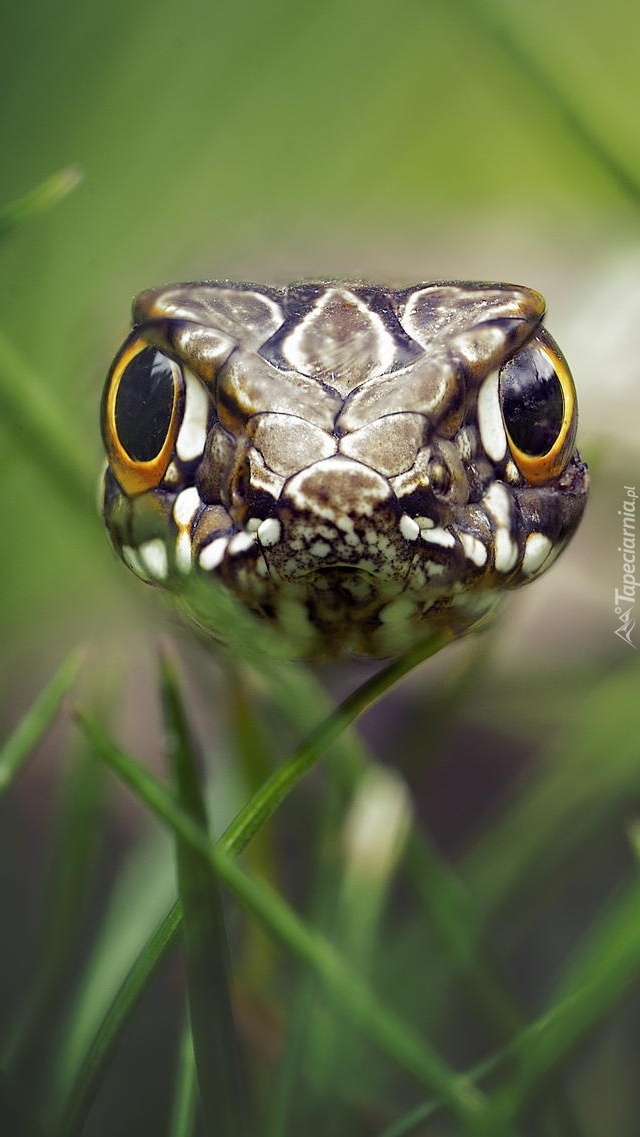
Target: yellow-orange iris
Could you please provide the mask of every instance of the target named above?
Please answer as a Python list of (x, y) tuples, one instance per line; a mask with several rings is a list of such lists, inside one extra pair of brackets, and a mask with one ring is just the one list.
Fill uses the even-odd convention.
[(505, 422), (505, 428), (512, 457), (520, 472), (530, 484), (539, 485), (550, 481), (561, 473), (569, 460), (574, 449), (577, 429), (577, 406), (575, 386), (568, 365), (558, 348), (550, 341), (550, 337), (540, 335), (535, 344), (535, 349), (547, 356), (555, 371), (561, 388), (563, 403), (562, 420), (555, 440), (549, 450), (543, 455), (533, 455), (525, 452), (516, 445)]
[(140, 336), (126, 344), (114, 361), (106, 385), (102, 411), (102, 431), (109, 464), (118, 482), (126, 495), (132, 497), (157, 487), (163, 479), (171, 459), (180, 425), (180, 412), (184, 383), (180, 367), (173, 360), (166, 359), (172, 370), (173, 384), (173, 400), (170, 420), (164, 441), (158, 453), (148, 461), (134, 459), (126, 450), (120, 439), (117, 420), (117, 397), (122, 378), (128, 366), (140, 352), (152, 346)]

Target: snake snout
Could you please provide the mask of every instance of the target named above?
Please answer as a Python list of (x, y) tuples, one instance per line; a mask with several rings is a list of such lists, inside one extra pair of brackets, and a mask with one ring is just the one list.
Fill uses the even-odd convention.
[(349, 567), (384, 577), (397, 570), (397, 557), (407, 558), (406, 540), (401, 531), (402, 510), (387, 480), (375, 471), (354, 460), (336, 455), (311, 465), (288, 481), (278, 503), (279, 539), (265, 553), (270, 567), (290, 579), (296, 579), (320, 570), (338, 567)]
[(282, 507), (292, 509), (295, 513), (307, 515), (311, 524), (314, 517), (319, 524), (329, 521), (341, 529), (349, 528), (351, 519), (370, 517), (379, 506), (394, 497), (387, 480), (375, 471), (359, 462), (339, 455), (316, 462), (290, 479), (286, 485), (281, 499)]

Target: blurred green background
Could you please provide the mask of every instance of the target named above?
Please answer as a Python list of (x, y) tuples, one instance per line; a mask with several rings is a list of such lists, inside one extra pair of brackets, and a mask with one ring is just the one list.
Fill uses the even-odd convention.
[[(567, 0), (539, 3), (349, 0), (306, 5), (298, 0), (111, 4), (31, 1), (3, 12), (0, 118), (1, 202), (6, 205), (64, 166), (78, 167), (83, 181), (63, 202), (8, 234), (0, 246), (0, 454), (4, 507), (0, 600), (0, 711), (6, 735), (68, 649), (81, 641), (91, 648), (84, 681), (88, 699), (117, 706), (116, 727), (134, 753), (157, 765), (158, 717), (154, 693), (154, 636), (171, 625), (165, 609), (113, 557), (98, 517), (61, 491), (43, 453), (12, 410), (11, 389), (32, 373), (88, 472), (78, 495), (90, 495), (102, 461), (96, 416), (104, 374), (127, 329), (133, 294), (163, 281), (205, 278), (270, 281), (341, 276), (402, 284), (441, 278), (504, 280), (530, 285), (547, 296), (550, 328), (571, 363), (581, 403), (580, 446), (593, 468), (594, 492), (581, 532), (557, 567), (534, 588), (510, 599), (486, 657), (468, 685), (456, 678), (466, 659), (463, 647), (422, 670), (369, 720), (366, 731), (382, 759), (396, 759), (400, 736), (403, 772), (439, 844), (488, 898), (510, 856), (509, 810), (529, 792), (513, 789), (517, 777), (535, 771), (540, 752), (586, 704), (602, 707), (594, 782), (581, 783), (580, 754), (569, 753), (565, 783), (533, 810), (516, 915), (503, 911), (496, 938), (520, 940), (507, 968), (531, 1015), (603, 899), (636, 871), (628, 834), (638, 806), (636, 697), (604, 696), (597, 685), (618, 674), (628, 693), (636, 651), (614, 636), (613, 592), (620, 582), (618, 513), (624, 486), (640, 484), (637, 325), (640, 300), (639, 7), (613, 0), (606, 6)], [(7, 1023), (13, 1023), (39, 965), (47, 862), (56, 841), (54, 800), (72, 733), (68, 728), (46, 745), (2, 809), (2, 902), (14, 925), (0, 946), (1, 982)], [(151, 1092), (172, 1067), (181, 980), (172, 974), (127, 1041), (136, 1075), (121, 1057), (85, 1132), (162, 1133), (167, 1104)], [(587, 1137), (638, 1137), (638, 1006), (630, 1004), (582, 1055), (573, 1076)], [(101, 842), (117, 850), (92, 871), (90, 901), (78, 931), (83, 959), (129, 849), (140, 841), (141, 814), (120, 794), (107, 820), (99, 810)], [(232, 750), (215, 706), (221, 678), (184, 639), (194, 712), (207, 747)], [(420, 958), (420, 923), (407, 917), (399, 897), (403, 938), (386, 955), (389, 985), (407, 1011), (413, 1003), (396, 972)], [(282, 820), (281, 857), (305, 860), (305, 822), (315, 811), (310, 797)], [(443, 1039), (462, 1063), (484, 1052), (482, 1030), (462, 1042), (447, 1013), (430, 1008)], [(545, 825), (555, 806), (564, 850), (544, 874)], [(435, 746), (441, 762), (427, 777), (422, 759), (431, 715), (442, 707)], [(343, 666), (323, 676), (336, 693), (355, 683), (365, 671)], [(609, 730), (627, 716), (624, 763), (609, 752)], [(155, 874), (158, 911), (172, 894), (169, 860)], [(222, 819), (242, 792), (225, 766), (229, 789), (215, 799)], [(474, 877), (475, 851), (495, 831), (501, 833)], [(414, 1100), (404, 1086), (389, 1093), (397, 1108)], [(589, 785), (609, 806), (592, 818)], [(351, 1134), (379, 1132), (364, 1123)]]
[[(621, 303), (632, 325), (637, 274), (637, 209), (591, 151), (571, 133), (556, 103), (463, 4), (416, 2), (404, 4), (188, 3), (178, 14), (172, 5), (24, 5), (5, 13), (2, 113), (3, 199), (8, 202), (69, 163), (84, 171), (84, 182), (63, 204), (14, 235), (2, 248), (3, 328), (39, 375), (86, 453), (100, 464), (95, 408), (106, 368), (128, 325), (130, 299), (140, 289), (166, 280), (208, 278), (276, 280), (342, 275), (403, 282), (453, 277), (512, 280), (533, 285), (548, 297), (551, 327), (574, 367), (582, 400), (585, 442), (610, 427), (628, 432), (636, 391), (622, 389), (632, 340), (611, 342)], [(122, 581), (97, 533), (85, 544), (37, 473), (37, 458), (14, 432), (3, 440), (3, 482), (12, 517), (2, 594), (3, 618), (23, 636), (56, 620), (62, 633), (70, 618), (66, 597), (90, 616), (98, 595), (109, 626), (118, 616), (120, 597), (110, 612), (108, 599)], [(638, 79), (632, 22), (639, 17), (623, 3), (603, 10), (564, 0), (561, 5), (504, 6), (504, 23), (629, 171), (639, 162), (637, 133)]]

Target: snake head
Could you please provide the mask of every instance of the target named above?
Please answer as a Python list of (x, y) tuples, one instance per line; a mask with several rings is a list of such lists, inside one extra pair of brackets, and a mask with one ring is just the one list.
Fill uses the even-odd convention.
[(457, 636), (480, 625), (505, 591), (529, 583), (545, 571), (566, 545), (581, 519), (588, 491), (588, 473), (575, 448), (578, 406), (567, 361), (542, 324), (545, 306), (539, 293), (514, 285), (460, 282), (424, 284), (401, 290), (324, 281), (279, 289), (226, 283), (190, 283), (146, 291), (134, 303), (133, 330), (112, 364), (102, 400), (102, 430), (108, 462), (104, 483), (104, 518), (116, 550), (139, 578), (179, 593), (193, 576), (222, 583), (243, 605), (277, 630), (292, 655), (329, 658), (346, 652), (387, 658), (442, 630)]

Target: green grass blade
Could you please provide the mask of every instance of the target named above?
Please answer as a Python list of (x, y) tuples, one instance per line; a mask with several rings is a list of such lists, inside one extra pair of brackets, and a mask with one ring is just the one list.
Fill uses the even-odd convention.
[(381, 698), (401, 678), (422, 662), (439, 651), (452, 637), (443, 634), (411, 650), (377, 673), (349, 696), (311, 732), (289, 761), (273, 774), (231, 824), (226, 835), (228, 842), (235, 843), (239, 829), (246, 835), (246, 841), (260, 828), (284, 798), (320, 757), (361, 714)]
[(77, 187), (82, 179), (82, 172), (76, 167), (70, 166), (59, 171), (49, 177), (32, 190), (7, 206), (0, 208), (0, 241), (22, 226), (55, 206)]
[(0, 750), (0, 795), (7, 789), (51, 723), (58, 711), (62, 701), (76, 679), (84, 654), (76, 649), (70, 654), (47, 684), (15, 730)]
[(192, 1137), (195, 1125), (198, 1096), (196, 1069), (189, 1017), (187, 1013), (180, 1041), (177, 1065), (176, 1081), (171, 1116), (168, 1129), (168, 1137)]
[[(125, 1026), (139, 996), (147, 986), (169, 947), (175, 942), (181, 919), (180, 906), (174, 906), (163, 922), (170, 934), (152, 934), (97, 1028), (94, 1039), (73, 1082), (72, 1098), (84, 1103), (85, 1110), (92, 1098), (110, 1055), (117, 1044), (116, 1033)], [(304, 727), (329, 705), (324, 691), (311, 675), (302, 669), (272, 661), (269, 665), (261, 663), (258, 669), (282, 712), (299, 727)], [(340, 778), (346, 790), (351, 789), (364, 770), (366, 763), (366, 753), (355, 735), (347, 734), (334, 737), (332, 770), (337, 783)], [(253, 801), (250, 801), (221, 839), (221, 847), (231, 854), (241, 851), (253, 835), (256, 818)], [(307, 766), (299, 749), (292, 758), (301, 776)], [(383, 670), (372, 682), (375, 686), (390, 679), (389, 673)], [(68, 1111), (82, 1115), (82, 1106), (71, 1104)], [(423, 871), (418, 856), (414, 866), (418, 879)], [(371, 696), (370, 688), (364, 695), (363, 706)], [(271, 812), (277, 807), (279, 797), (271, 803)], [(290, 789), (296, 782), (288, 778)]]
[[(226, 716), (233, 745), (235, 762), (243, 777), (246, 796), (251, 798), (268, 778), (275, 765), (278, 744), (265, 723), (259, 719), (257, 704), (253, 689), (247, 684), (244, 670), (230, 665), (227, 678), (228, 708)], [(251, 991), (262, 991), (268, 987), (275, 970), (275, 955), (273, 942), (259, 924), (252, 922), (243, 939), (241, 958), (235, 961), (236, 982), (244, 989)], [(265, 825), (255, 835), (246, 853), (246, 863), (249, 870), (273, 885), (277, 878), (278, 868), (272, 830)]]
[(80, 446), (61, 408), (44, 381), (33, 373), (30, 367), (0, 328), (0, 417), (3, 429), (11, 432), (45, 479), (50, 490), (53, 486), (85, 522), (94, 522), (97, 528), (95, 497), (95, 470), (89, 456)]
[[(528, 1026), (506, 1045), (493, 1053), (465, 1073), (466, 1078), (472, 1085), (478, 1085), (504, 1069), (509, 1069), (513, 1062), (528, 1045), (549, 1030), (553, 1030), (556, 1022), (572, 1010), (573, 999), (569, 999)], [(444, 1111), (446, 1104), (442, 1097), (437, 1097), (413, 1108), (384, 1130), (378, 1137), (405, 1137)]]
[(427, 835), (414, 829), (410, 834), (405, 855), (406, 871), (438, 937), (450, 960), (485, 1019), (493, 1028), (497, 1041), (504, 1041), (523, 1025), (522, 1017), (508, 993), (482, 940), (480, 918), (470, 892), (458, 875), (432, 843)]
[(485, 1100), (465, 1078), (461, 1078), (431, 1046), (382, 1004), (323, 937), (308, 928), (277, 894), (247, 875), (229, 856), (222, 845), (212, 847), (200, 827), (183, 811), (169, 792), (150, 774), (112, 743), (86, 714), (78, 713), (78, 720), (93, 742), (98, 754), (146, 805), (207, 860), (213, 872), (217, 874), (242, 903), (270, 929), (274, 936), (318, 975), (350, 1014), (352, 1020), (382, 1051), (402, 1068), (443, 1097), (454, 1113), (475, 1131), (485, 1112)]
[[(314, 1017), (319, 1011), (321, 984), (314, 973), (306, 971), (298, 979), (287, 1023), (284, 1053), (279, 1063), (270, 1098), (268, 1118), (265, 1127), (266, 1137), (281, 1137), (302, 1132), (309, 1127), (309, 1116), (314, 1104), (308, 1093), (300, 1094), (300, 1084), (309, 1085), (309, 1053), (313, 1035)], [(356, 735), (342, 735), (327, 757), (327, 778), (318, 808), (314, 847), (309, 862), (314, 866), (307, 920), (312, 926), (326, 932), (331, 929), (338, 885), (337, 852), (346, 796), (341, 786), (342, 752), (353, 741), (355, 750), (357, 746)], [(325, 693), (320, 689), (321, 703)]]
[(150, 938), (130, 969), (109, 1008), (84, 1058), (55, 1131), (57, 1137), (80, 1137), (90, 1108), (105, 1070), (117, 1046), (123, 1031), (138, 1001), (148, 988), (158, 963), (177, 942), (181, 924), (181, 907), (176, 903)]
[[(467, 1072), (466, 1076), (474, 1085), (505, 1068), (515, 1070), (501, 1094), (495, 1096), (496, 1123), (513, 1120), (548, 1074), (557, 1071), (592, 1028), (621, 1000), (640, 974), (640, 885), (635, 881), (610, 904), (587, 936), (581, 949), (571, 962), (556, 989), (551, 1008), (524, 1029), (507, 1045)], [(404, 1137), (443, 1110), (443, 1099), (436, 1099), (412, 1110), (385, 1130), (379, 1137)]]
[[(392, 882), (396, 874), (412, 819), (412, 808), (408, 789), (398, 774), (378, 764), (372, 764), (365, 772), (354, 792), (347, 811), (341, 815), (332, 835), (336, 878), (327, 931), (349, 967), (371, 986), (375, 983), (379, 946), (383, 932), (383, 919)], [(347, 1137), (353, 1130), (352, 1107), (348, 1101), (348, 1087), (362, 1079), (366, 1085), (370, 1053), (359, 1034), (353, 1030), (339, 1003), (334, 1002), (331, 991), (321, 987), (316, 993), (306, 1031), (306, 1071), (310, 1073), (307, 1097), (298, 1129), (304, 1131), (312, 1122), (320, 1130), (339, 1137)], [(327, 865), (327, 849), (320, 852), (321, 864)], [(323, 925), (313, 923), (321, 932)]]
[[(408, 839), (404, 860), (406, 871), (425, 910), (447, 954), (456, 964), (473, 998), (496, 1032), (496, 1041), (503, 1040), (522, 1025), (521, 1017), (481, 946), (482, 926), (480, 914), (471, 900), (471, 892), (425, 835), (414, 829)], [(285, 718), (300, 728), (305, 728), (321, 712), (331, 715), (328, 700), (323, 689), (309, 672), (272, 662), (270, 666), (259, 665), (260, 675), (272, 698)], [(338, 737), (332, 737), (332, 756), (331, 777), (341, 788), (346, 801), (373, 760), (355, 734), (346, 731)], [(396, 679), (387, 667), (368, 681), (376, 688)], [(274, 777), (286, 781), (290, 773), (283, 767)], [(368, 694), (366, 688), (363, 696), (357, 691), (351, 698), (362, 698), (365, 706)], [(291, 761), (305, 763), (305, 755), (299, 752)]]
[(532, 1034), (527, 1045), (521, 1049), (517, 1072), (496, 1103), (496, 1109), (507, 1119), (516, 1118), (550, 1072), (557, 1072), (576, 1047), (589, 1032), (620, 1000), (640, 975), (640, 885), (635, 881), (615, 901), (607, 906), (604, 913), (587, 935), (581, 948), (558, 985), (553, 1001), (566, 1008), (561, 1015), (554, 1015), (554, 1006), (549, 1013), (549, 1027), (538, 1035)]
[[(73, 756), (62, 783), (45, 893), (43, 917), (37, 939), (37, 956), (32, 978), (21, 1002), (19, 1016), (4, 1048), (5, 1061), (11, 1072), (24, 1068), (32, 1051), (38, 1052), (51, 1042), (41, 1024), (56, 1022), (62, 1008), (66, 985), (71, 969), (78, 961), (78, 948), (92, 883), (95, 877), (98, 846), (102, 837), (103, 775), (94, 762), (89, 762), (84, 750)], [(50, 1072), (51, 1063), (46, 1062), (46, 1074)]]
[[(246, 1129), (245, 1095), (241, 1077), (238, 1042), (231, 1001), (231, 970), (222, 903), (218, 881), (198, 851), (178, 836), (177, 847), (177, 868), (179, 893), (183, 914), (183, 933), (186, 950), (189, 1013), (198, 1079), (200, 1105), (205, 1134), (209, 1137), (239, 1137)], [(207, 838), (206, 809), (199, 785), (194, 750), (175, 674), (166, 656), (161, 666), (161, 690), (170, 762), (174, 774), (177, 802)]]

